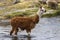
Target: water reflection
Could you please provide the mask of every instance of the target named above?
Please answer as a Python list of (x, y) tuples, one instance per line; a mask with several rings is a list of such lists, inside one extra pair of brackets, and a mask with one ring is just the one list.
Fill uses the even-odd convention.
[(18, 37), (20, 36), (16, 37), (18, 36), (12, 37), (12, 40), (31, 40), (32, 37), (30, 36), (25, 36), (27, 35), (23, 36), (25, 35), (22, 36)]
[(27, 37), (27, 40), (31, 40), (31, 37)]
[(16, 37), (13, 37), (12, 40), (18, 40), (18, 39), (17, 35)]

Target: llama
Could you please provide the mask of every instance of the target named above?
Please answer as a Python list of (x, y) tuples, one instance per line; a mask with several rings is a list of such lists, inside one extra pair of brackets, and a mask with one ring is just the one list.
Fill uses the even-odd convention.
[[(11, 30), (10, 35), (12, 35), (13, 32), (15, 35), (17, 35), (17, 33), (19, 31), (19, 29), (21, 29), (21, 31), (23, 31), (26, 30), (26, 32), (28, 33), (28, 35), (30, 35), (32, 29), (35, 28), (35, 25), (39, 22), (39, 16), (37, 14), (32, 17), (20, 17), (20, 16), (18, 16), (11, 19), (10, 23), (11, 23), (11, 26), (12, 26), (12, 30)], [(20, 28), (18, 29), (18, 28)], [(15, 33), (14, 32), (15, 32)]]
[[(12, 18), (10, 22), (12, 27), (12, 29), (10, 33), (11, 36), (13, 32), (16, 36), (17, 34), (18, 30), (19, 31), (18, 27), (19, 29), (20, 27), (21, 31), (27, 30), (25, 31), (29, 34), (27, 35), (30, 35), (32, 29), (35, 28), (35, 25), (38, 24), (38, 23), (40, 19), (39, 17), (41, 17), (41, 13), (42, 14), (46, 11), (41, 5), (41, 9), (40, 7), (37, 13), (38, 14), (34, 14), (28, 17), (24, 16), (23, 17), (19, 16)], [(15, 30), (15, 34), (14, 32)]]

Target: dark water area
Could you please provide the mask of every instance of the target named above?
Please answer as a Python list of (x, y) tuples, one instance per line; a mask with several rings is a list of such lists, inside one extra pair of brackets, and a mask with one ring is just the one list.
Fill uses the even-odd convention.
[(39, 22), (32, 31), (30, 36), (27, 35), (26, 31), (20, 31), (22, 32), (19, 31), (17, 36), (10, 36), (9, 34), (11, 30), (11, 26), (9, 25), (4, 24), (7, 26), (2, 25), (4, 26), (2, 26), (0, 23), (1, 27), (0, 25), (0, 40), (60, 40), (60, 17), (53, 17), (51, 18), (41, 18)]

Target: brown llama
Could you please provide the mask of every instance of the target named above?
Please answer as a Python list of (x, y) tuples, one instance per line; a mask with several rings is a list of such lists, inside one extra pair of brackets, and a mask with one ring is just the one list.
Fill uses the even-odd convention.
[[(22, 32), (23, 30), (26, 30), (26, 31), (30, 35), (32, 29), (35, 28), (35, 25), (39, 22), (39, 16), (37, 14), (34, 17), (31, 18), (31, 17), (20, 17), (19, 15), (18, 17), (15, 17), (11, 19), (11, 26), (12, 26), (12, 29), (10, 33), (11, 36), (13, 32), (16, 36), (19, 29), (18, 28), (20, 28)], [(15, 32), (15, 33), (14, 32)]]

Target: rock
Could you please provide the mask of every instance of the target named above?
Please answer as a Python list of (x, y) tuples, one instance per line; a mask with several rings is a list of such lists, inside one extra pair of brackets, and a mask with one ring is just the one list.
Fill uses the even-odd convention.
[(58, 3), (54, 0), (47, 0), (46, 2), (48, 6), (49, 7), (53, 9), (57, 9), (58, 5)]

